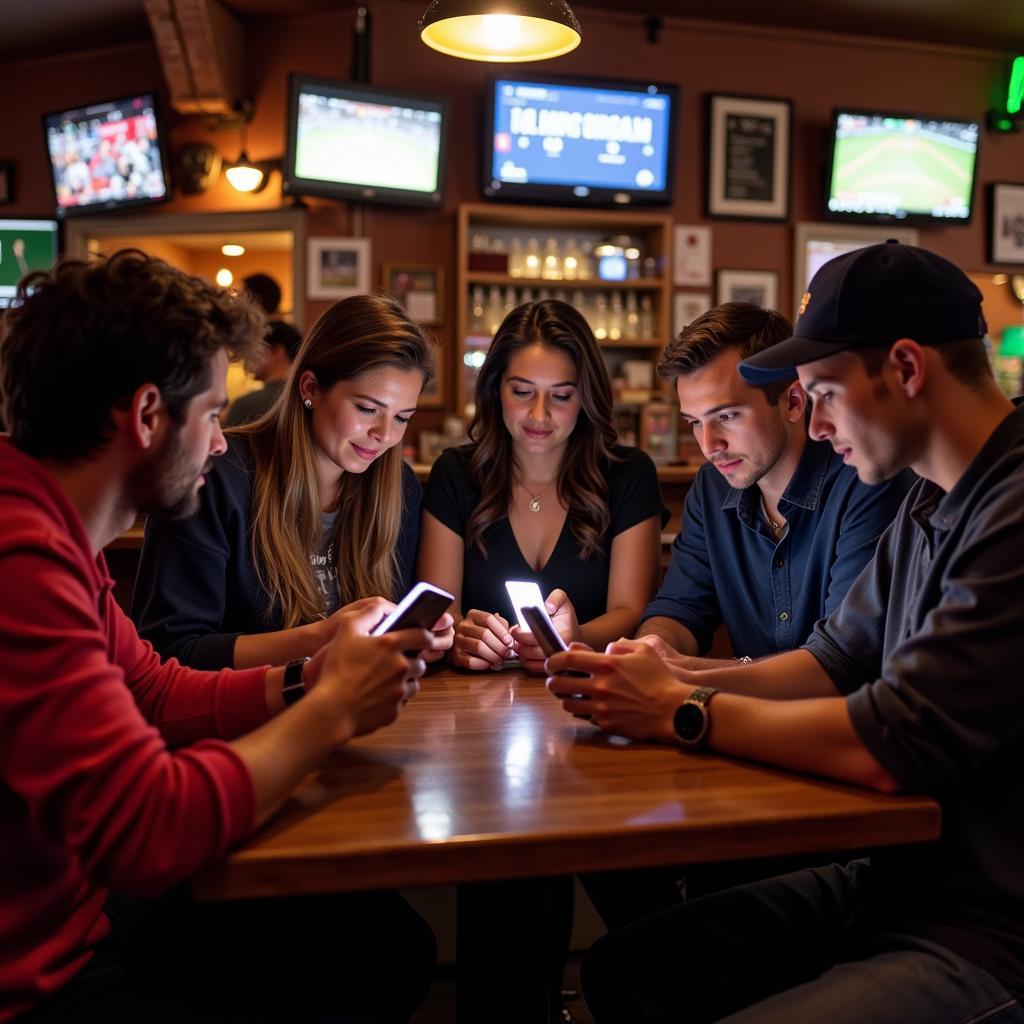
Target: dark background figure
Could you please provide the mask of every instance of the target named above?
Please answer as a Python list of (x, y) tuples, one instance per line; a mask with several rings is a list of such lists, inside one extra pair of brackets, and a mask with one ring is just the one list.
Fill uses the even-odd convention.
[(292, 325), (282, 320), (275, 320), (270, 323), (266, 340), (269, 347), (266, 357), (255, 371), (255, 377), (263, 382), (263, 388), (239, 396), (228, 409), (224, 422), (227, 427), (238, 426), (258, 419), (272, 407), (283, 388), (292, 364), (302, 342), (302, 334)]

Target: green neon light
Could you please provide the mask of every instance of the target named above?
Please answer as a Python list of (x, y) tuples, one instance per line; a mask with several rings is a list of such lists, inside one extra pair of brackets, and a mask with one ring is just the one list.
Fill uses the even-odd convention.
[(1007, 97), (1006, 109), (1009, 114), (1014, 115), (1020, 112), (1024, 98), (1024, 56), (1018, 56), (1013, 61)]

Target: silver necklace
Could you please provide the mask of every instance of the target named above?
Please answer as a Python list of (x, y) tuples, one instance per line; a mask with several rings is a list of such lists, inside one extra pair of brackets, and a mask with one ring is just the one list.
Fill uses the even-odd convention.
[(775, 522), (768, 512), (763, 494), (761, 494), (761, 508), (763, 515), (773, 534), (777, 538), (781, 536), (784, 528), (784, 524)]
[(522, 485), (531, 499), (528, 505), (529, 510), (535, 513), (539, 513), (541, 509), (541, 504), (540, 499), (557, 483), (557, 479), (550, 482), (539, 494), (533, 495), (523, 481)]

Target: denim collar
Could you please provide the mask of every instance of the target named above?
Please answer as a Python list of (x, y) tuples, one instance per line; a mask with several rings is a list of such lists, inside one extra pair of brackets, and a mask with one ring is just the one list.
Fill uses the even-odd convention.
[[(808, 439), (795, 471), (781, 497), (780, 502), (786, 502), (790, 505), (813, 511), (817, 506), (825, 479), (835, 455), (829, 443)], [(730, 488), (721, 506), (723, 510), (734, 508), (743, 510), (752, 515), (759, 515), (760, 501), (760, 489), (755, 484), (743, 490)]]

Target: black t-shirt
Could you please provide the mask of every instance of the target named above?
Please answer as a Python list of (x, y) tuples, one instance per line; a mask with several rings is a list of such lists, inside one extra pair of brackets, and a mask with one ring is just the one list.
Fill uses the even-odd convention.
[[(656, 469), (649, 456), (638, 449), (616, 446), (612, 451), (622, 461), (610, 461), (603, 467), (608, 486), (609, 526), (602, 540), (602, 550), (583, 560), (568, 515), (550, 559), (538, 573), (521, 554), (507, 515), (493, 524), (483, 533), (487, 552), (486, 558), (476, 545), (465, 546), (461, 607), (463, 612), (473, 609), (499, 613), (512, 624), (517, 620), (503, 583), (507, 580), (536, 580), (545, 596), (558, 587), (565, 590), (573, 604), (579, 623), (587, 622), (606, 612), (612, 538), (654, 515), (661, 515), (663, 525), (669, 515), (662, 502)], [(469, 468), (470, 445), (445, 450), (432, 467), (422, 506), (452, 531), (465, 538), (469, 519), (479, 500), (479, 491), (473, 484)]]

